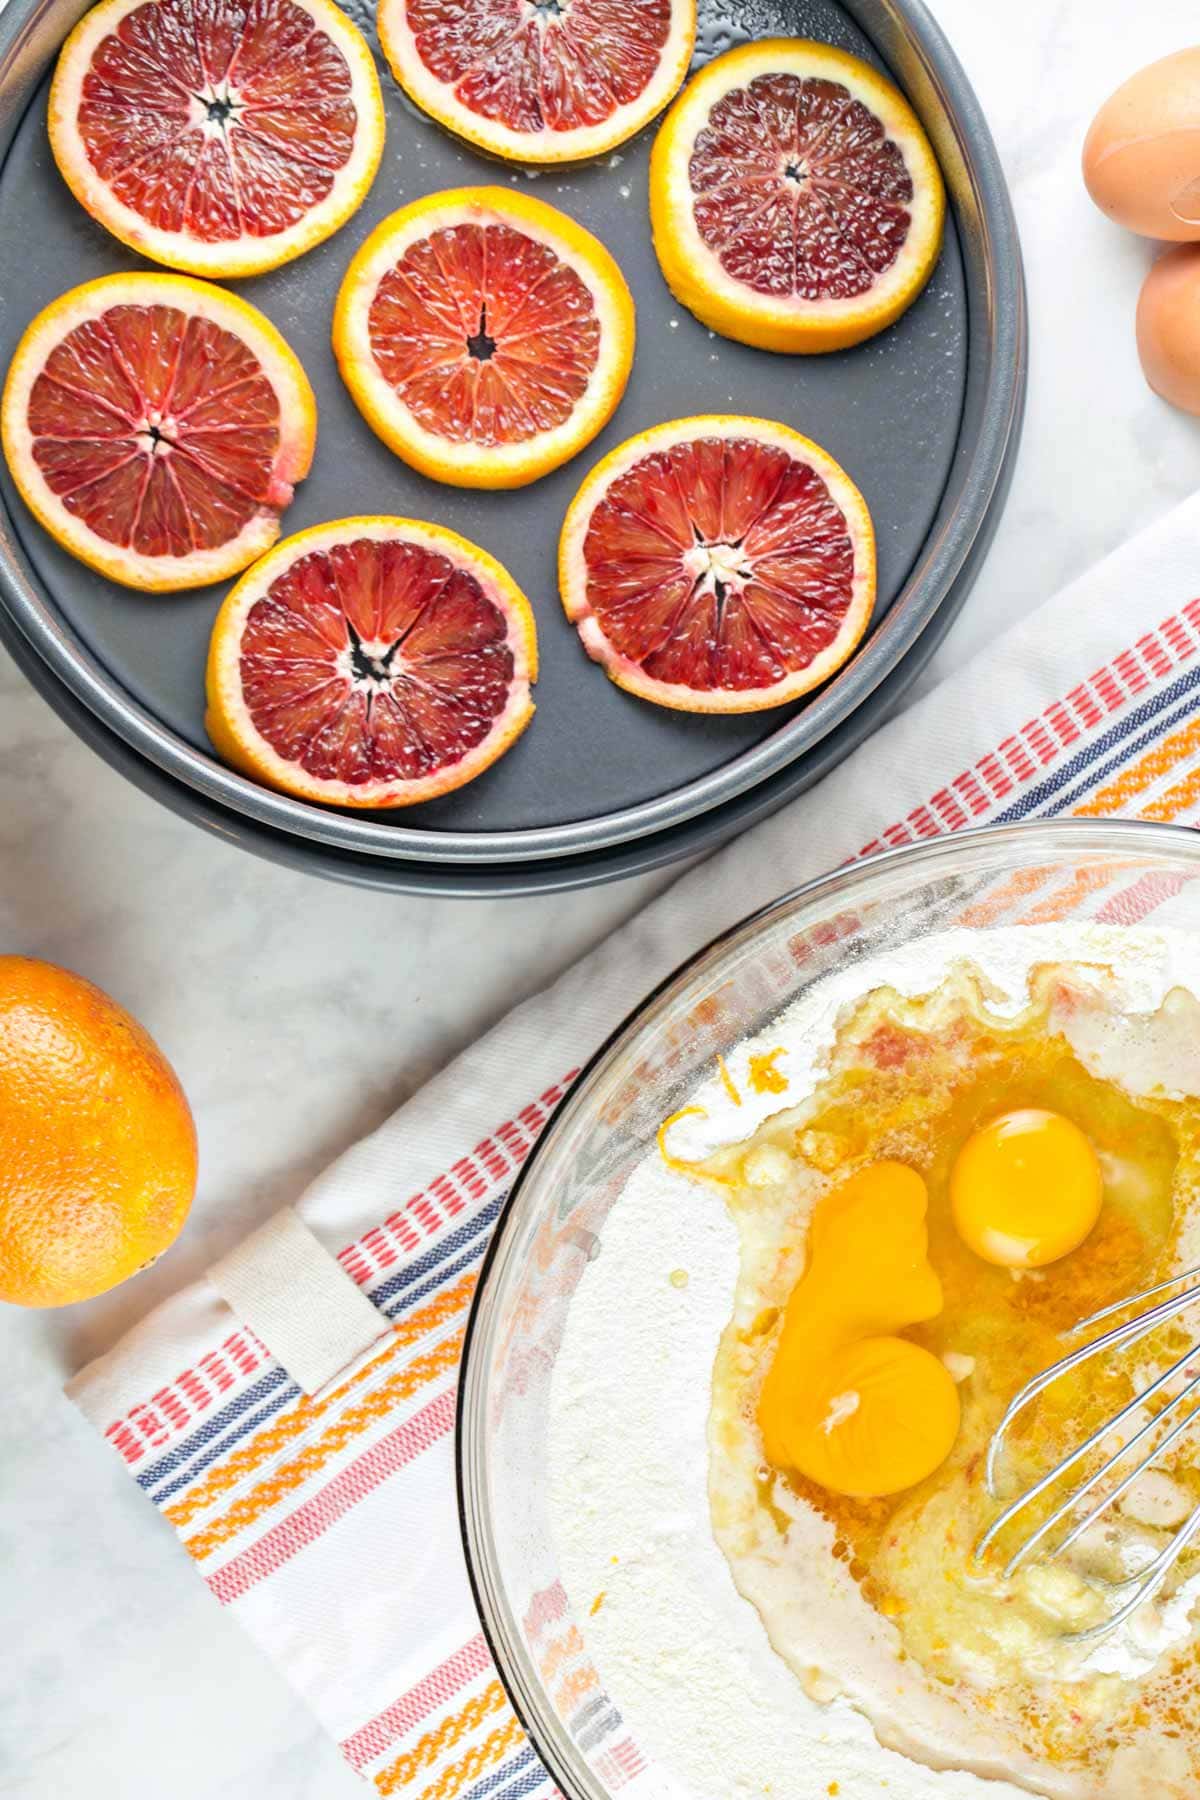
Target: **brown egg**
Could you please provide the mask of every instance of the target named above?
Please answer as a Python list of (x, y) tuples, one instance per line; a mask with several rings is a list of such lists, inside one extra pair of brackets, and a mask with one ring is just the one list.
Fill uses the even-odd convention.
[(1185, 411), (1200, 414), (1200, 244), (1186, 244), (1166, 252), (1151, 268), (1140, 293), (1136, 318), (1137, 345), (1143, 369), (1149, 385), (1166, 400)]
[(1131, 77), (1102, 105), (1087, 134), (1082, 157), (1084, 181), (1093, 200), (1111, 218), (1137, 233), (1172, 241), (1200, 241), (1200, 47), (1192, 47), (1155, 61)]

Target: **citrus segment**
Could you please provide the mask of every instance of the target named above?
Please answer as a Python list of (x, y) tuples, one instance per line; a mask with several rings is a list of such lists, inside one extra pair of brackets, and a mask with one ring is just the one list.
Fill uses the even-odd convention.
[(691, 57), (695, 34), (695, 0), (378, 0), (379, 38), (397, 81), (423, 110), (466, 140), (505, 158), (540, 163), (568, 162), (602, 154), (628, 139), (664, 107), (681, 83)]
[(250, 571), (228, 596), (214, 626), (209, 656), (207, 729), (216, 747), (235, 767), (291, 795), (345, 806), (383, 808), (407, 805), (451, 791), (481, 773), (509, 747), (532, 717), (531, 683), (536, 678), (536, 635), (530, 605), (503, 568), (484, 552), (447, 529), (410, 520), (368, 517), (337, 521), (287, 539)]
[(651, 162), (651, 211), (656, 251), (670, 288), (705, 324), (740, 341), (782, 351), (825, 351), (857, 343), (893, 322), (923, 288), (938, 257), (944, 214), (944, 189), (936, 161), (918, 121), (898, 92), (866, 64), (844, 52), (801, 40), (770, 40), (733, 50), (708, 65), (679, 98), (658, 134)]
[(218, 0), (103, 0), (78, 25), (61, 52), (50, 101), (50, 136), (56, 162), (78, 200), (113, 234), (154, 260), (199, 274), (234, 277), (262, 271), (298, 255), (336, 230), (362, 201), (378, 166), (384, 135), (382, 99), (371, 55), (362, 35), (331, 0), (245, 0), (231, 7)]
[(815, 444), (780, 424), (747, 418), (710, 416), (659, 425), (609, 454), (586, 479), (567, 513), (560, 543), (560, 582), (564, 605), (588, 652), (619, 686), (660, 705), (697, 712), (749, 712), (791, 701), (833, 673), (849, 656), (869, 622), (875, 587), (874, 538), (865, 502), (843, 470)]
[(165, 273), (105, 277), (65, 294), (35, 319), (21, 340), (9, 372), (2, 404), (3, 446), (15, 482), (36, 518), (73, 554), (118, 582), (143, 589), (171, 589), (208, 583), (240, 570), (278, 538), (280, 515), (312, 461), (316, 405), (300, 364), (269, 321), (248, 304), (210, 285)]
[(634, 335), (633, 303), (617, 265), (597, 240), (552, 206), (499, 188), (444, 191), (414, 203), (383, 221), (355, 257), (342, 284), (335, 312), (334, 347), (345, 381), (370, 424), (397, 454), (429, 476), (459, 486), (508, 487), (526, 484), (571, 457), (603, 427), (621, 398), (631, 366)]

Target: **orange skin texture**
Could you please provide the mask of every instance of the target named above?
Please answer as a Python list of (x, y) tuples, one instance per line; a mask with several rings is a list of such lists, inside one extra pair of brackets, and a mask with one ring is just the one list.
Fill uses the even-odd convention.
[(167, 1249), (179, 1233), (192, 1203), (197, 1179), (197, 1139), (192, 1114), (175, 1073), (147, 1032), (106, 994), (85, 979), (46, 962), (8, 954), (0, 957), (0, 1300), (29, 1307), (59, 1306), (95, 1296), (117, 1285)]

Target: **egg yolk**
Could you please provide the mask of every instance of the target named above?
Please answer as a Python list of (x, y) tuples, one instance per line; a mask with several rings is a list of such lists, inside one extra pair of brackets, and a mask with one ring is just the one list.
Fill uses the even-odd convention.
[(1016, 1268), (1038, 1268), (1068, 1254), (1083, 1242), (1096, 1224), (1101, 1208), (1104, 1181), (1097, 1156), (1085, 1134), (1064, 1115), (1041, 1109), (1019, 1109), (1002, 1115), (971, 1135), (958, 1155), (952, 1172), (950, 1193), (954, 1222), (963, 1241), (989, 1263)]
[(924, 1348), (895, 1334), (904, 1327), (935, 1317), (943, 1308), (940, 1282), (927, 1257), (926, 1188), (919, 1174), (904, 1165), (887, 1161), (874, 1164), (843, 1182), (820, 1201), (811, 1220), (808, 1265), (789, 1298), (776, 1351), (761, 1390), (757, 1415), (768, 1460), (778, 1467), (794, 1469), (833, 1492), (858, 1498), (882, 1497), (911, 1487), (933, 1472), (948, 1455), (958, 1431), (961, 1410), (954, 1381), (940, 1360)]

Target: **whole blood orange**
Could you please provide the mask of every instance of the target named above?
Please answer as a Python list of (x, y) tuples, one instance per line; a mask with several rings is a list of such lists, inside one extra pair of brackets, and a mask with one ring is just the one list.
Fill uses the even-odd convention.
[(875, 591), (874, 536), (865, 500), (834, 459), (796, 431), (766, 420), (712, 414), (658, 425), (615, 449), (588, 475), (568, 510), (560, 539), (559, 566), (562, 601), (588, 652), (626, 691), (676, 710), (716, 713), (752, 712), (795, 700), (841, 667), (861, 638), (870, 619)]
[(76, 199), (111, 233), (143, 255), (176, 269), (214, 277), (244, 277), (277, 266), (330, 236), (361, 203), (377, 170), (385, 137), (382, 97), (370, 50), (358, 29), (332, 0), (102, 0), (82, 17), (62, 48), (50, 94), (49, 129), (53, 155)]
[(910, 305), (927, 281), (939, 255), (945, 206), (941, 173), (918, 119), (896, 88), (859, 57), (801, 39), (767, 39), (729, 51), (706, 65), (674, 104), (656, 138), (651, 160), (650, 197), (654, 243), (665, 278), (675, 296), (709, 327), (739, 341), (776, 351), (823, 352), (852, 345), (886, 328)]
[(696, 0), (379, 0), (377, 18), (379, 38), (397, 81), (421, 108), (464, 139), (505, 159), (550, 164), (597, 156), (626, 141), (661, 110), (681, 84), (693, 51), (696, 23)]
[(40, 523), (69, 551), (116, 582), (159, 592), (213, 582), (243, 568), (278, 538), (282, 511), (311, 464), (316, 429), (315, 398), (300, 363), (278, 332), (254, 306), (214, 285), (175, 275), (136, 272), (101, 278), (70, 291), (37, 315), (17, 346), (0, 403), (0, 426), (7, 463), (23, 498)]
[(196, 1134), (187, 1101), (170, 1065), (143, 1027), (90, 981), (43, 961), (0, 955), (0, 1300), (32, 1307), (57, 1306), (92, 1297), (122, 1282), (167, 1249), (183, 1225), (194, 1195), (197, 1170)]
[(415, 201), (384, 220), (360, 248), (344, 277), (335, 310), (333, 344), (343, 377), (369, 423), (399, 456), (428, 476), (454, 485), (496, 488), (525, 485), (570, 458), (602, 429), (621, 399), (630, 371), (634, 346), (634, 303), (616, 262), (600, 242), (559, 209), (529, 196), (487, 187), (446, 190)]
[(509, 749), (533, 716), (531, 687), (537, 673), (536, 631), (530, 604), (504, 568), (485, 552), (445, 527), (400, 518), (359, 516), (312, 528), (281, 543), (242, 578), (226, 598), (213, 627), (207, 671), (207, 730), (218, 751), (237, 769), (292, 796), (350, 807), (388, 809), (438, 797), (474, 779)]

